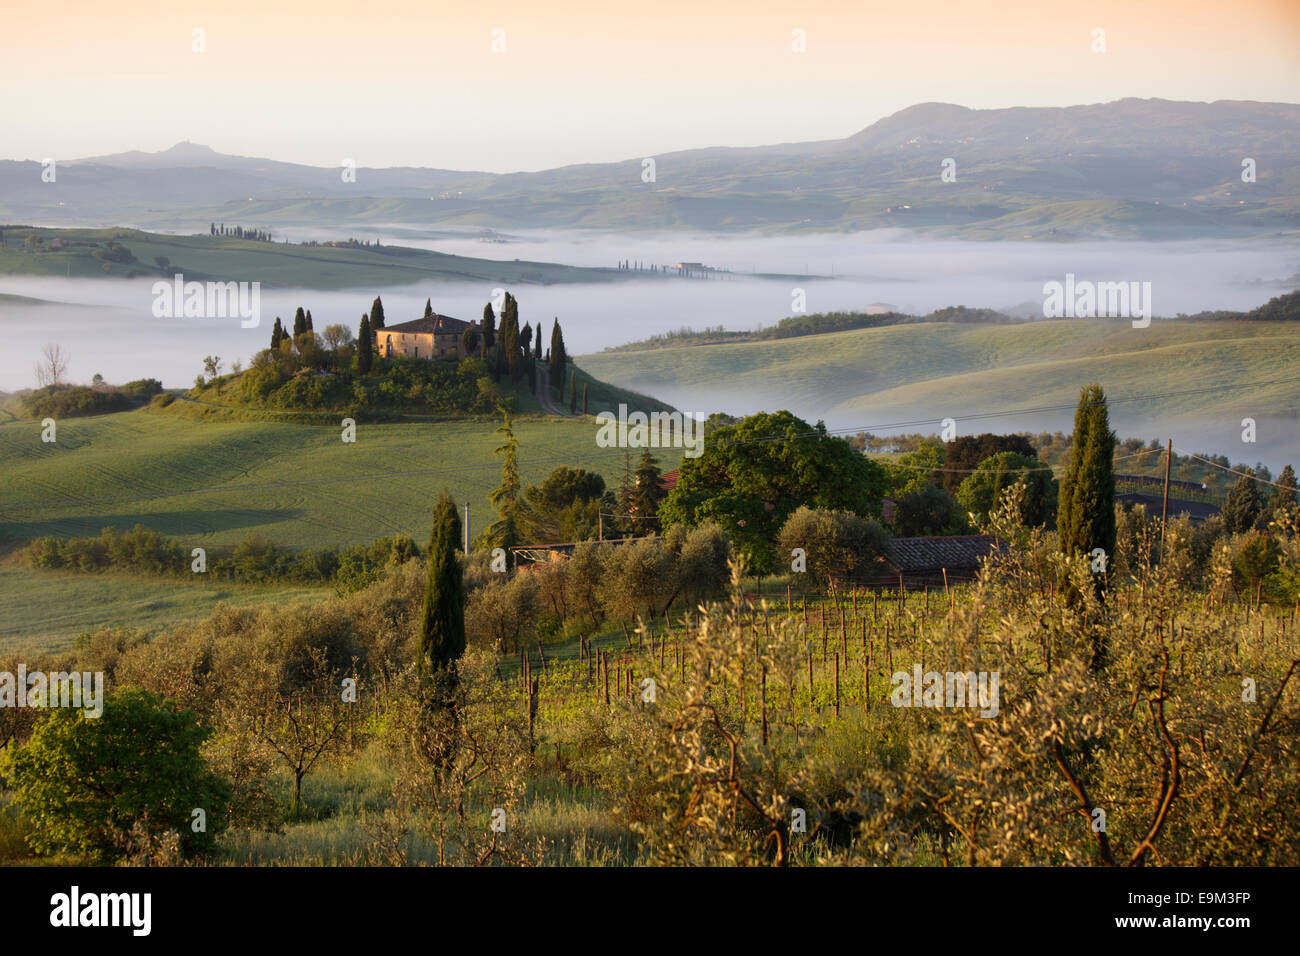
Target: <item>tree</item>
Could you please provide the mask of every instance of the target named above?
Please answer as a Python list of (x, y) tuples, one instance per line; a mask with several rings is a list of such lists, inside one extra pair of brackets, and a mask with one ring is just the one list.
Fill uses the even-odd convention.
[(946, 490), (926, 481), (918, 490), (910, 491), (897, 500), (892, 525), (893, 532), (901, 537), (909, 537), (964, 533), (966, 526), (965, 518), (956, 498)]
[(638, 467), (634, 475), (634, 484), (629, 495), (630, 515), (634, 527), (641, 535), (656, 530), (659, 506), (664, 497), (664, 493), (661, 482), (661, 473), (657, 466), (657, 459), (652, 457), (649, 450), (644, 449)]
[[(34, 823), (28, 838), (36, 849), (46, 852), (65, 850), (84, 854), (103, 864), (123, 856), (125, 836), (141, 829), (154, 838), (176, 830), (182, 852), (189, 854), (211, 850), (224, 822), (227, 791), (222, 781), (207, 770), (199, 748), (209, 733), (192, 712), (137, 688), (114, 692), (104, 701), (102, 715), (91, 719), (78, 709), (54, 706), (36, 728), (28, 742), (11, 754), (7, 772), (15, 802)], [(204, 809), (207, 827), (197, 833), (192, 825), (194, 808)]]
[[(569, 388), (570, 396), (570, 406), (571, 414), (576, 413), (576, 369), (571, 371), (570, 376)], [(584, 384), (583, 398), (584, 410), (585, 415), (586, 399), (586, 385)]]
[(215, 380), (219, 375), (222, 362), (219, 356), (206, 356), (203, 361), (204, 367), (204, 371), (209, 380)]
[[(1069, 459), (1061, 482), (1057, 523), (1060, 550), (1066, 557), (1089, 556), (1098, 548), (1104, 554), (1106, 571), (1091, 575), (1097, 595), (1101, 597), (1115, 554), (1116, 539), (1114, 457), (1115, 433), (1110, 430), (1106, 397), (1100, 384), (1094, 383), (1082, 388), (1076, 413)], [(1104, 646), (1099, 642), (1095, 647), (1093, 666), (1100, 666), (1105, 652)]]
[(373, 348), (372, 335), (369, 317), (363, 314), (360, 324), (358, 335), (357, 364), (358, 371), (363, 375), (369, 374), (373, 364)]
[(560, 393), (559, 398), (563, 398), (564, 375), (567, 363), (567, 354), (564, 343), (562, 331), (557, 317), (553, 320), (549, 356), (549, 375), (551, 383), (558, 383), (556, 386)]
[(1026, 457), (1036, 457), (1036, 452), (1026, 435), (1002, 435), (984, 433), (979, 435), (957, 437), (943, 444), (945, 471), (937, 473), (933, 479), (951, 492), (955, 493), (966, 475), (987, 459), (1000, 452), (1013, 452)]
[(293, 338), (296, 340), (307, 331), (306, 318), (303, 308), (299, 306), (295, 313), (293, 329)]
[(471, 357), (478, 350), (479, 342), (479, 335), (477, 330), (474, 326), (468, 325), (462, 334), (461, 343), (466, 355)]
[(162, 272), (166, 272), (170, 266), (170, 261), (168, 257), (164, 256), (157, 256), (154, 261)]
[[(588, 415), (588, 388), (587, 383), (584, 382), (582, 392), (582, 411), (583, 415)], [(572, 390), (573, 381), (571, 378), (571, 394)]]
[(462, 526), (454, 500), (446, 493), (438, 498), (433, 510), (433, 523), (427, 555), (428, 565), (417, 662), (419, 671), (424, 674), (444, 674), (453, 684), (455, 679), (455, 663), (465, 651), (465, 593), (463, 571), (457, 551), (461, 544)]
[(271, 350), (275, 351), (279, 349), (280, 342), (284, 339), (285, 333), (281, 323), (280, 317), (277, 316), (273, 328), (270, 346)]
[(512, 383), (518, 383), (524, 371), (520, 343), (520, 329), (518, 323), (518, 305), (512, 294), (506, 293), (501, 318), (498, 364), (504, 363), (505, 370), (509, 372)]
[(533, 331), (529, 323), (525, 323), (520, 331), (519, 338), (524, 359), (526, 359), (531, 356), (531, 352)]
[(710, 518), (717, 520), (756, 573), (768, 573), (773, 567), (771, 543), (786, 520), (799, 506), (847, 510), (862, 516), (878, 516), (886, 479), (883, 468), (854, 450), (846, 440), (829, 435), (823, 423), (812, 426), (787, 411), (751, 415), (734, 425), (721, 426), (707, 436), (701, 456), (682, 460), (679, 481), (660, 506), (659, 515), (664, 528), (680, 523), (694, 525)]
[(308, 309), (305, 314), (304, 325), (305, 323), (305, 331), (310, 332), (314, 331), (311, 312)]
[(604, 479), (598, 474), (579, 468), (559, 466), (543, 481), (540, 487), (529, 485), (523, 495), (526, 508), (521, 511), (521, 532), (528, 540), (536, 542), (562, 542), (583, 540), (596, 537), (600, 511), (606, 491)]
[(1027, 495), (1023, 498), (1020, 519), (1027, 526), (1042, 526), (1050, 523), (1057, 506), (1057, 486), (1051, 470), (1036, 458), (1012, 452), (999, 452), (980, 463), (976, 470), (962, 481), (956, 497), (966, 512), (974, 515), (977, 522), (984, 522), (997, 507), (1004, 491), (1023, 479), (1027, 486)]
[(426, 305), (424, 311), (424, 318), (430, 318), (434, 315), (434, 311), (431, 304), (431, 298), (426, 300)]
[(868, 575), (879, 557), (883, 555), (888, 535), (878, 522), (843, 510), (814, 509), (802, 505), (783, 524), (777, 538), (777, 564), (792, 568), (794, 549), (803, 549), (804, 571), (793, 576), (803, 586), (813, 589), (826, 588), (833, 575), (854, 579)]
[(493, 453), (502, 456), (502, 482), (489, 496), (489, 501), (499, 517), (484, 531), (483, 540), (488, 547), (508, 549), (518, 544), (520, 539), (519, 503), (520, 481), (517, 458), (518, 443), (513, 434), (510, 411), (502, 405), (499, 409), (504, 421), (495, 431), (503, 436), (503, 444), (497, 447)]
[(351, 331), (343, 324), (332, 324), (325, 327), (322, 337), (328, 349), (335, 350), (344, 345), (350, 344), (352, 337)]
[(485, 349), (491, 349), (495, 344), (496, 333), (494, 316), (491, 304), (489, 303), (484, 306), (482, 322), (483, 340)]
[(383, 306), (380, 296), (375, 297), (370, 314), (370, 326), (372, 331), (377, 331), (385, 327), (385, 319)]
[(1262, 501), (1258, 485), (1252, 469), (1247, 468), (1245, 472), (1236, 482), (1229, 493), (1223, 510), (1224, 528), (1230, 533), (1240, 533), (1250, 530), (1261, 511)]
[(34, 367), (38, 382), (41, 387), (61, 384), (68, 362), (68, 356), (59, 344), (49, 343), (43, 347), (41, 358)]

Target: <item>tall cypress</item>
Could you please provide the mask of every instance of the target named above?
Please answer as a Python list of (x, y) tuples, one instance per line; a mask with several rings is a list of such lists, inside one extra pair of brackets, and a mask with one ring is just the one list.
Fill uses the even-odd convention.
[(293, 334), (294, 339), (306, 332), (306, 317), (303, 309), (300, 305), (296, 310), (294, 319)]
[(369, 317), (363, 314), (360, 324), (358, 335), (357, 362), (359, 372), (363, 375), (369, 374), (373, 364), (373, 348), (371, 327)]
[(276, 316), (275, 322), (272, 333), (270, 346), (271, 350), (278, 350), (280, 342), (284, 335), (284, 331), (281, 322), (280, 317)]
[(431, 303), (431, 299), (427, 299), (425, 308), (424, 313), (424, 318), (428, 318), (432, 317), (434, 313), (432, 307)]
[(583, 415), (588, 415), (588, 388), (587, 383), (584, 382), (582, 392), (582, 411)]
[(385, 327), (385, 319), (383, 306), (380, 296), (375, 297), (370, 314), (370, 327), (372, 331), (377, 331)]
[[(1092, 573), (1091, 579), (1097, 598), (1104, 599), (1106, 582), (1114, 562), (1116, 544), (1114, 454), (1116, 435), (1110, 429), (1106, 399), (1100, 384), (1094, 383), (1083, 388), (1077, 408), (1070, 457), (1060, 488), (1057, 524), (1060, 550), (1067, 557), (1083, 556), (1090, 560), (1093, 550), (1100, 549), (1103, 553), (1105, 571)], [(1107, 655), (1104, 630), (1094, 633), (1093, 668), (1101, 668)], [(1064, 581), (1066, 599), (1077, 606), (1082, 596)]]
[(495, 333), (496, 333), (494, 316), (491, 304), (489, 303), (484, 306), (482, 323), (483, 337), (485, 348), (490, 349), (495, 345)]
[(557, 387), (561, 389), (561, 397), (562, 399), (563, 380), (567, 362), (567, 354), (564, 343), (562, 331), (556, 316), (553, 325), (550, 347), (550, 378), (552, 382), (559, 383)]
[(517, 384), (524, 372), (523, 359), (520, 347), (520, 328), (518, 322), (518, 309), (517, 302), (511, 293), (506, 293), (502, 312), (499, 351), (505, 367), (509, 371), (511, 382)]
[[(569, 384), (571, 413), (576, 413), (576, 368), (570, 372), (570, 380)], [(585, 411), (586, 395), (584, 386), (584, 413)]]
[(433, 523), (427, 555), (427, 575), (417, 660), (419, 671), (424, 674), (442, 672), (454, 681), (456, 661), (463, 655), (466, 645), (464, 612), (465, 598), (462, 566), (456, 552), (461, 542), (462, 526), (455, 503), (449, 495), (442, 494), (433, 508)]
[(314, 331), (311, 312), (308, 308), (305, 315), (305, 331)]

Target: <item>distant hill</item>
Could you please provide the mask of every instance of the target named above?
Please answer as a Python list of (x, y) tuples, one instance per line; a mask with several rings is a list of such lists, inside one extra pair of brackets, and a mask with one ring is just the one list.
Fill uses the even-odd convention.
[[(572, 282), (605, 282), (633, 278), (633, 273), (532, 261), (481, 259), (393, 245), (310, 245), (250, 240), (208, 235), (206, 227), (197, 235), (166, 235), (131, 229), (63, 229), (0, 225), (0, 275), (105, 276), (104, 265), (109, 265), (108, 275), (129, 278), (147, 276), (171, 278), (179, 270), (188, 280), (259, 281), (268, 286), (295, 286), (319, 289), (382, 288), (433, 278), (448, 280), (479, 280), (526, 285)], [(103, 258), (111, 242), (124, 247), (131, 257)], [(32, 235), (40, 242), (34, 249), (26, 241)], [(38, 299), (13, 304), (38, 304)]]
[[(159, 153), (132, 152), (65, 162), (54, 183), (43, 183), (38, 162), (0, 161), (0, 218), (38, 222), (131, 222), (158, 228), (191, 228), (221, 219), (277, 227), (345, 222), (453, 227), (649, 229), (684, 228), (737, 231), (803, 231), (907, 227), (972, 238), (1176, 238), (1273, 234), (1300, 230), (1300, 105), (1231, 101), (1206, 103), (1127, 99), (1109, 103), (1068, 107), (974, 110), (950, 104), (919, 103), (842, 139), (758, 147), (697, 149), (657, 155), (655, 183), (641, 182), (641, 157), (527, 173), (497, 174), (419, 168), (357, 169), (356, 182), (344, 183), (339, 170), (227, 155), (188, 142)], [(1255, 159), (1257, 182), (1242, 183), (1242, 161)], [(941, 163), (955, 161), (955, 182), (940, 181)]]

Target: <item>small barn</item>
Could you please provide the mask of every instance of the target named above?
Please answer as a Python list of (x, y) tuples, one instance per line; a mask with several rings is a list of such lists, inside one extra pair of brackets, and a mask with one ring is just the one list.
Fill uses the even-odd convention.
[(985, 559), (1006, 544), (994, 535), (933, 536), (893, 538), (886, 544), (884, 556), (867, 575), (866, 583), (872, 587), (898, 587), (901, 581), (904, 588), (919, 588), (947, 583), (967, 582), (974, 579)]

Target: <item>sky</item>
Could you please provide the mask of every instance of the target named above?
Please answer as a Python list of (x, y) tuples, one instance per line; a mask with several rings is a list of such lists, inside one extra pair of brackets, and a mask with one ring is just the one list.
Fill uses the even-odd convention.
[[(6, 0), (0, 52), (0, 159), (71, 159), (137, 149), (155, 152), (185, 139), (225, 152), (331, 167), (350, 157), (363, 167), (414, 166), (506, 172), (649, 156), (680, 149), (842, 138), (915, 103), (939, 101), (975, 108), (1077, 105), (1133, 97), (1300, 102), (1300, 0), (959, 0), (918, 4), (882, 0), (598, 2), (594, 0), (397, 0), (282, 2), (275, 0), (133, 0), (112, 4), (89, 0)], [(1093, 52), (1095, 29), (1104, 31), (1105, 52)]]

